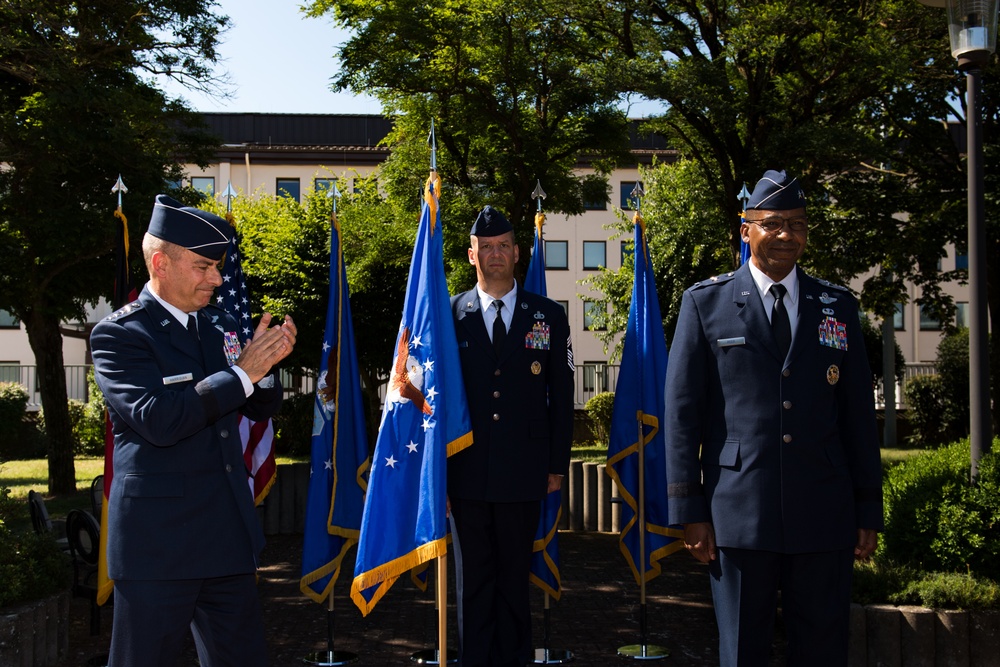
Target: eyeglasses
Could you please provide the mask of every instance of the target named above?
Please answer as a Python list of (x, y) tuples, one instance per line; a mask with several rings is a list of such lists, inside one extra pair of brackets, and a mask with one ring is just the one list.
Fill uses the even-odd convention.
[(753, 220), (747, 220), (748, 223), (757, 224), (766, 234), (775, 234), (780, 232), (786, 225), (791, 232), (796, 233), (800, 233), (808, 229), (808, 220), (806, 217), (786, 218), (779, 216), (769, 216), (768, 218), (759, 221)]

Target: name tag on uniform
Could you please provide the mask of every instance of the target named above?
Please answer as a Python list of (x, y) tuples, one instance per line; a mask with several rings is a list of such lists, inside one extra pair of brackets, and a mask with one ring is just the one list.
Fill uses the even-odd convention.
[(717, 339), (717, 344), (720, 348), (725, 347), (741, 345), (745, 345), (745, 337), (734, 337), (730, 338)]
[(163, 384), (167, 385), (189, 381), (193, 380), (193, 373), (186, 373), (178, 375), (171, 376), (167, 376), (163, 378)]

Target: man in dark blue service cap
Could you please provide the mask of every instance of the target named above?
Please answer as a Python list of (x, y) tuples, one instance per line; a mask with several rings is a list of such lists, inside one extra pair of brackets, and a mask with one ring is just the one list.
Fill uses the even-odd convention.
[(448, 458), (448, 490), (458, 574), (460, 654), (462, 667), (521, 667), (533, 661), (529, 591), (531, 555), (543, 497), (559, 487), (568, 470), (573, 420), (573, 360), (568, 321), (563, 308), (555, 302), (524, 290), (513, 278), (519, 254), (512, 227), (504, 215), (488, 205), (481, 211), (470, 232), (469, 262), (476, 267), (477, 287), (451, 298), (457, 341), (473, 431), (473, 445)]
[(754, 188), (740, 231), (753, 256), (739, 270), (698, 283), (685, 291), (670, 352), (666, 401), (667, 472), (670, 522), (685, 526), (685, 546), (698, 560), (708, 563), (718, 627), (721, 666), (768, 666), (779, 591), (788, 644), (788, 665), (807, 667), (847, 665), (851, 577), (854, 559), (866, 559), (874, 550), (883, 525), (880, 460), (871, 378), (859, 322), (857, 301), (848, 290), (807, 275), (796, 263), (805, 250), (808, 230), (805, 198), (797, 180), (780, 171), (767, 171)]
[(297, 330), (290, 317), (271, 328), (271, 314), (264, 313), (249, 345), (240, 349), (237, 321), (212, 303), (215, 290), (222, 282), (218, 268), (234, 231), (224, 219), (159, 194), (142, 247), (150, 279), (136, 300), (95, 325), (91, 338), (96, 380), (104, 393), (114, 432), (114, 477), (108, 501), (107, 561), (109, 576), (115, 580), (114, 618), (109, 663), (112, 667), (175, 666), (190, 627), (201, 665), (266, 665), (268, 656), (254, 576), (263, 539), (243, 458), (238, 423), (239, 414), (260, 422), (276, 414), (283, 394), (275, 366), (293, 350)]

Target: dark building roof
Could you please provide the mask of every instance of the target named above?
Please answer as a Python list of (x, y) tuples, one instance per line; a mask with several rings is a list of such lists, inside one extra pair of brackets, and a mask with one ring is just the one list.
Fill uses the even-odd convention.
[[(228, 113), (203, 113), (202, 117), (212, 132), (220, 138), (219, 158), (242, 162), (248, 155), (256, 163), (267, 163), (376, 164), (382, 162), (389, 154), (388, 148), (378, 145), (392, 129), (392, 119), (379, 115)], [(649, 163), (653, 155), (673, 156), (674, 152), (667, 148), (665, 138), (658, 134), (640, 132), (640, 121), (634, 120), (630, 122), (630, 141), (633, 154), (639, 163)]]

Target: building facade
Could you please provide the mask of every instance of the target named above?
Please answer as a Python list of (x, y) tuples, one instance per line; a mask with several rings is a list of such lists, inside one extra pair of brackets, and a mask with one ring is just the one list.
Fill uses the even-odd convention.
[[(185, 183), (211, 196), (219, 196), (231, 182), (235, 189), (261, 196), (288, 196), (300, 199), (310, 188), (325, 187), (335, 179), (352, 179), (355, 174), (363, 177), (378, 169), (390, 151), (379, 144), (391, 129), (391, 120), (379, 115), (207, 113), (202, 116), (222, 142), (212, 163), (205, 167), (185, 165)], [(631, 214), (631, 192), (640, 178), (639, 167), (676, 158), (657, 135), (639, 135), (633, 122), (631, 142), (632, 162), (612, 173), (610, 202), (593, 204), (579, 217), (547, 213), (544, 234), (546, 251), (548, 296), (565, 306), (571, 326), (577, 372), (576, 402), (580, 407), (594, 394), (615, 389), (616, 367), (608, 364), (610, 352), (594, 330), (593, 319), (596, 295), (580, 282), (604, 268), (619, 270), (628, 237), (614, 238), (608, 227), (623, 213)], [(908, 363), (934, 362), (941, 333), (941, 324), (923, 314), (913, 300), (920, 295), (911, 285), (910, 302), (899, 309), (895, 323), (897, 340)], [(34, 388), (33, 356), (21, 325), (7, 313), (0, 310), (0, 381), (17, 381)], [(66, 326), (64, 349), (71, 398), (85, 398), (85, 368), (89, 360), (85, 333), (87, 325)], [(964, 324), (969, 289), (956, 283), (943, 286), (958, 304), (958, 324)], [(966, 260), (951, 248), (940, 269), (951, 270)], [(111, 311), (103, 302), (89, 314), (91, 324)], [(577, 170), (580, 176), (590, 173), (590, 167), (582, 161)], [(861, 277), (851, 286), (859, 290), (865, 276)]]

